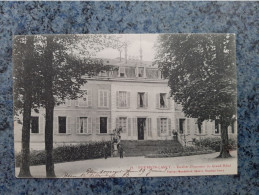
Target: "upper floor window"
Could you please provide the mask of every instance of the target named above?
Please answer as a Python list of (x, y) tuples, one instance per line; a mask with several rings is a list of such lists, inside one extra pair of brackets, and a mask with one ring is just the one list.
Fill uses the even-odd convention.
[(137, 95), (137, 104), (138, 108), (146, 108), (148, 105), (148, 94), (143, 92), (139, 92)]
[(80, 99), (79, 97), (77, 101), (76, 99), (75, 106), (84, 107), (90, 107), (92, 104), (92, 99), (91, 90), (85, 90), (84, 94)]
[(99, 90), (98, 93), (98, 107), (103, 107), (107, 108), (108, 106), (109, 98), (108, 93), (109, 95), (109, 91), (107, 90)]
[(185, 119), (179, 119), (179, 128), (180, 134), (183, 134), (185, 131)]
[(130, 107), (130, 93), (125, 91), (117, 91), (116, 94), (117, 98), (116, 99), (116, 103), (117, 107), (122, 108), (126, 108)]
[(167, 106), (167, 102), (166, 99), (167, 101), (166, 97), (166, 93), (160, 93), (159, 98), (160, 108), (166, 108)]
[(31, 133), (39, 133), (39, 117), (31, 117), (31, 122), (30, 120), (31, 124)]
[(119, 76), (121, 77), (125, 77), (126, 75), (125, 71), (125, 67), (120, 67), (119, 70)]

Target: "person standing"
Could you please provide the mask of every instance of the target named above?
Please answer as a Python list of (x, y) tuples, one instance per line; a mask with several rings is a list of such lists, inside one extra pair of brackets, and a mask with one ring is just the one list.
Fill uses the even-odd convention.
[(104, 146), (104, 158), (107, 159), (108, 155), (108, 147), (106, 143)]
[(123, 158), (123, 155), (124, 151), (122, 145), (120, 144), (118, 149), (119, 149), (120, 158)]

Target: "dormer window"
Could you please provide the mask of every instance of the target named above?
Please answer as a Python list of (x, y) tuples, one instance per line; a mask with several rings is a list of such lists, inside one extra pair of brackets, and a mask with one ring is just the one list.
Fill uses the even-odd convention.
[(138, 67), (138, 77), (144, 77), (144, 67)]
[(126, 76), (125, 71), (125, 67), (120, 67), (119, 70), (119, 76), (121, 77), (125, 77)]

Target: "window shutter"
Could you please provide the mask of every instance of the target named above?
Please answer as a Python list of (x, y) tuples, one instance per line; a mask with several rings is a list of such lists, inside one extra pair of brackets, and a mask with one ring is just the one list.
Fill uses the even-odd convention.
[(107, 106), (109, 109), (110, 105), (110, 93), (111, 92), (107, 91)]
[[(59, 129), (58, 126), (59, 128), (58, 121), (58, 117), (54, 117), (54, 124), (53, 129), (54, 127), (53, 131), (56, 135), (57, 134), (59, 133)], [(46, 122), (46, 121), (45, 120), (45, 122)]]
[(71, 118), (72, 117), (66, 117), (66, 134), (71, 134), (71, 128), (70, 124), (71, 120), (70, 122)]
[(157, 118), (157, 134), (160, 138), (161, 129), (160, 128), (161, 123), (161, 119), (159, 118)]
[(221, 124), (219, 122), (219, 134), (221, 134)]
[(97, 96), (98, 107), (102, 106), (101, 105), (101, 99), (102, 99), (101, 95), (102, 91), (98, 90), (98, 98)]
[(195, 134), (198, 134), (198, 118), (195, 123)]
[(87, 133), (92, 134), (92, 118), (90, 117), (88, 117), (87, 124)]
[(157, 109), (160, 108), (160, 94), (156, 94), (156, 107)]
[(116, 106), (118, 109), (119, 105), (119, 91), (116, 91)]
[(137, 130), (138, 132), (137, 123), (137, 118), (133, 118), (133, 129), (132, 127), (133, 132), (133, 136), (137, 136)]
[(135, 70), (135, 76), (138, 77), (138, 67), (136, 67)]
[(179, 125), (179, 119), (177, 118), (175, 118), (175, 127), (177, 132), (180, 132)]
[(172, 134), (171, 123), (171, 119), (169, 117), (167, 121), (168, 121), (168, 135), (171, 136)]
[(152, 127), (151, 124), (152, 126), (151, 122), (151, 118), (147, 118), (148, 134), (149, 135), (147, 136), (152, 137)]
[(75, 101), (75, 106), (79, 106), (79, 103), (77, 98)]
[(76, 124), (75, 122), (76, 129), (76, 133), (79, 134), (80, 132), (80, 117), (76, 117)]
[(118, 129), (120, 125), (119, 122), (119, 118), (116, 118), (116, 129)]
[(140, 95), (141, 94), (137, 93), (137, 108), (140, 108)]
[(39, 134), (43, 134), (44, 132), (44, 125), (45, 127), (44, 122), (44, 118), (45, 117), (41, 116), (39, 118)]
[(88, 103), (88, 107), (91, 107), (92, 105), (92, 90), (87, 90), (87, 97)]
[(111, 119), (112, 118), (108, 117), (108, 133), (111, 133), (112, 132), (111, 125)]
[(132, 119), (130, 118), (128, 118), (128, 136), (131, 136), (131, 129), (132, 123), (131, 125)]
[(99, 134), (100, 132), (100, 117), (97, 117), (96, 120), (96, 134)]
[(130, 92), (127, 92), (127, 106), (129, 109), (130, 105)]
[(147, 108), (148, 106), (148, 93), (146, 91), (145, 96), (144, 107)]
[(185, 119), (187, 120), (187, 134), (190, 134), (190, 119), (189, 118)]

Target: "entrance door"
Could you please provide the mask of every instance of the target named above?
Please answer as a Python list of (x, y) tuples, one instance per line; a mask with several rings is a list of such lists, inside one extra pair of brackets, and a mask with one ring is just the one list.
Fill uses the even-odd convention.
[(138, 118), (138, 122), (137, 120), (138, 124), (138, 140), (144, 140), (144, 131), (146, 123), (146, 119), (144, 118)]

